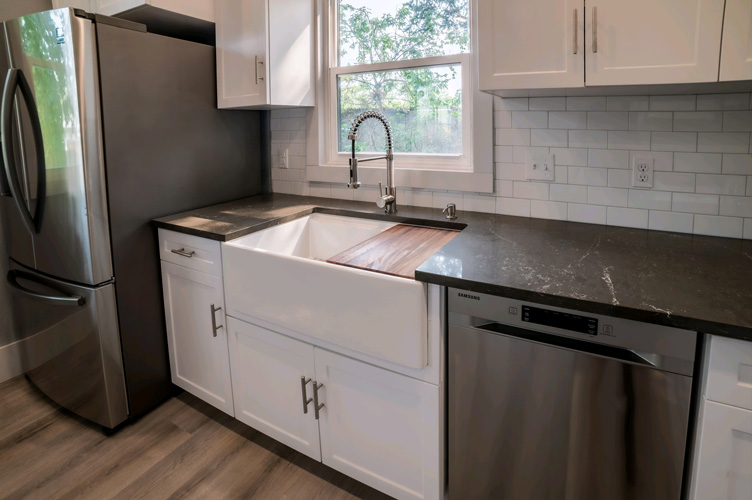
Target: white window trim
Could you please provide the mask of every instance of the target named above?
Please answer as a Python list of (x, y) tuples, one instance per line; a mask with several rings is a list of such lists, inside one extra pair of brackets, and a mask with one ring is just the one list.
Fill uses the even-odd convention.
[[(329, 68), (328, 62), (334, 55), (328, 24), (336, 6), (336, 0), (317, 0), (315, 21), (317, 54), (316, 69), (316, 90), (317, 106), (307, 113), (307, 179), (313, 182), (346, 183), (350, 177), (346, 154), (338, 152), (337, 139), (326, 141), (337, 136), (336, 111), (336, 76), (342, 74), (454, 63), (462, 64), (463, 88), (471, 88), (472, 102), (469, 106), (463, 99), (463, 140), (463, 154), (458, 157), (439, 155), (430, 157), (413, 155), (395, 154), (395, 178), (398, 188), (421, 188), (489, 193), (493, 192), (493, 121), (492, 96), (478, 91), (477, 64), (477, 51), (471, 49), (470, 54), (431, 57), (418, 60)], [(385, 167), (375, 161), (374, 165), (360, 166), (360, 179), (363, 184), (374, 185), (384, 181)], [(470, 0), (472, 48), (477, 45), (477, 18), (473, 15), (478, 0)]]

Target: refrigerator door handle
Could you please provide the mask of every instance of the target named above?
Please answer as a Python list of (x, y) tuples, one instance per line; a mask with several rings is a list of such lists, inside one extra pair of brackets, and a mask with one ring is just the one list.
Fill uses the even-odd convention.
[[(36, 300), (42, 301), (53, 305), (72, 306), (83, 306), (86, 302), (84, 298), (78, 295), (72, 295), (68, 294), (52, 284), (35, 278), (35, 276), (22, 271), (12, 270), (8, 272), (7, 279), (8, 284), (14, 292)], [(38, 283), (62, 295), (49, 295), (30, 290), (22, 286), (17, 280), (21, 278)]]
[[(3, 91), (0, 112), (0, 132), (3, 138), (1, 145), (5, 172), (11, 194), (20, 212), (24, 223), (30, 233), (35, 234), (39, 233), (43, 217), (46, 195), (46, 168), (44, 154), (44, 148), (40, 122), (37, 109), (32, 90), (23, 73), (18, 68), (9, 68)], [(9, 138), (12, 133), (12, 114), (14, 97), (17, 88), (19, 88), (29, 113), (34, 138), (37, 166), (37, 202), (33, 216), (23, 200), (16, 164)]]

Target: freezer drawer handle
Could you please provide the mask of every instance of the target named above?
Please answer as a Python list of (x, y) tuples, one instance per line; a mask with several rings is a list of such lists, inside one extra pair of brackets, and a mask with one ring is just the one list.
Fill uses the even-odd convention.
[(178, 249), (172, 249), (171, 252), (188, 258), (192, 258), (195, 254), (197, 252), (193, 251), (185, 251), (185, 247)]
[[(21, 271), (11, 270), (7, 276), (7, 282), (14, 292), (32, 299), (42, 301), (53, 305), (74, 306), (82, 306), (86, 303), (83, 297), (76, 295), (70, 295), (52, 284), (38, 279), (33, 275)], [(42, 285), (63, 295), (64, 296), (48, 295), (30, 290), (24, 287), (18, 282), (18, 278), (25, 279)]]
[[(2, 95), (2, 101), (0, 109), (0, 133), (4, 139), (1, 144), (2, 154), (8, 186), (25, 225), (31, 234), (36, 234), (40, 233), (46, 198), (46, 174), (45, 153), (40, 121), (33, 93), (29, 84), (21, 70), (12, 67), (8, 71)], [(20, 89), (24, 101), (30, 118), (34, 141), (37, 166), (37, 201), (33, 217), (23, 198), (17, 171), (16, 160), (13, 154), (12, 146), (8, 138), (12, 137), (12, 113), (16, 89)]]

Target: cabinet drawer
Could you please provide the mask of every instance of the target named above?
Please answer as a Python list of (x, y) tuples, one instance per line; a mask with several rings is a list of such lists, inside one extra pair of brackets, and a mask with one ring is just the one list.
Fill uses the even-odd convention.
[(171, 262), (195, 270), (220, 277), (222, 276), (221, 253), (221, 246), (219, 242), (208, 239), (167, 230), (159, 229), (159, 242), (160, 260)]
[(752, 410), (752, 342), (743, 341), (714, 336), (711, 337), (709, 371), (706, 393), (706, 399), (719, 402), (738, 407)]

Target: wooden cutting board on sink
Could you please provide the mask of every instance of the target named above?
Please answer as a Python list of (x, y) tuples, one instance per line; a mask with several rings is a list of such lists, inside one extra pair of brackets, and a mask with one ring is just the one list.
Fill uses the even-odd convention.
[(432, 255), (457, 235), (460, 231), (400, 224), (390, 228), (375, 236), (330, 258), (327, 262), (355, 268), (367, 270), (400, 277), (414, 279), (416, 269)]

